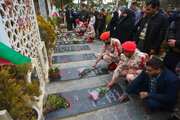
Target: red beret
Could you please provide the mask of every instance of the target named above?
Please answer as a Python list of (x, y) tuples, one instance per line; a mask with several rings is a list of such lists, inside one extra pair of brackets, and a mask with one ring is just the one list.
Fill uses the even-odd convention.
[(89, 23), (87, 22), (82, 23), (85, 25)]
[(131, 41), (128, 41), (122, 44), (122, 49), (130, 52), (134, 51), (136, 48), (136, 44), (135, 43)]
[(81, 20), (77, 19), (76, 18), (76, 22), (79, 22)]
[(100, 38), (101, 40), (105, 40), (109, 38), (110, 37), (110, 33), (109, 32), (105, 32), (101, 34)]

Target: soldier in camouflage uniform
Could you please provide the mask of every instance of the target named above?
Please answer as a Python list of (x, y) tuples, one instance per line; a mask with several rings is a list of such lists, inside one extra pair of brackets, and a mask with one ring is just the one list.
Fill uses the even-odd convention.
[(76, 32), (78, 32), (78, 36), (79, 36), (83, 35), (86, 30), (86, 28), (83, 23), (84, 22), (82, 22), (78, 19), (76, 19), (77, 25), (75, 29), (73, 30)]
[(84, 38), (86, 41), (86, 39), (90, 41), (88, 42), (92, 42), (95, 37), (95, 31), (93, 25), (89, 24), (89, 26), (87, 22), (84, 22), (84, 24), (86, 28), (85, 36)]
[(145, 53), (141, 52), (137, 49), (136, 48), (136, 44), (134, 42), (128, 41), (122, 44), (122, 49), (125, 51), (120, 55), (119, 59), (119, 63), (116, 69), (115, 70), (111, 81), (108, 85), (108, 87), (113, 85), (114, 81), (120, 76), (122, 77), (126, 77), (126, 78), (128, 82), (129, 83), (130, 83), (140, 74), (142, 70), (145, 65), (145, 64), (149, 59), (148, 55)]
[[(114, 64), (119, 62), (119, 57), (122, 51), (121, 44), (119, 40), (114, 38), (112, 38), (110, 37), (110, 33), (108, 32), (104, 32), (100, 37), (100, 39), (104, 42), (103, 44), (103, 48), (101, 54), (100, 54), (97, 56), (98, 58), (93, 67), (94, 69), (95, 67), (100, 60), (102, 59), (109, 64), (109, 69), (114, 69), (116, 68), (116, 64)], [(110, 52), (106, 52), (107, 49)]]

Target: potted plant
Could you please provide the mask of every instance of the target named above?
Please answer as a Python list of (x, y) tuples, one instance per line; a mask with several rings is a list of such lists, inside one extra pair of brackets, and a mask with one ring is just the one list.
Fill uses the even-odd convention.
[(52, 67), (49, 71), (49, 74), (51, 78), (58, 78), (60, 75), (60, 69), (57, 68), (57, 66), (54, 70)]

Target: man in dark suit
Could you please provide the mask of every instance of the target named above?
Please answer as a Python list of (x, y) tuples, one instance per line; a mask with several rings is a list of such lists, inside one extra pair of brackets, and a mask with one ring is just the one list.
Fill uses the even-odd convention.
[(138, 77), (126, 88), (124, 92), (119, 99), (122, 101), (126, 98), (128, 94), (133, 93), (137, 93), (140, 95), (141, 99), (146, 99), (147, 103), (146, 115), (147, 114), (152, 114), (152, 110), (153, 111), (157, 109), (165, 109), (167, 110), (173, 108), (176, 103), (177, 95), (179, 84), (179, 80), (176, 75), (176, 74), (167, 69), (168, 68), (163, 67), (163, 63), (159, 58), (154, 56), (153, 58), (149, 60), (146, 64), (146, 67)]

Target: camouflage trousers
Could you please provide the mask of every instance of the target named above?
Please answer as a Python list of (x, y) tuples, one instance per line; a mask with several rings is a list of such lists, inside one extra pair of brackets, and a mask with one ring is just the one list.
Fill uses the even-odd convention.
[(106, 55), (105, 55), (102, 57), (101, 53), (100, 55), (99, 53), (98, 58), (102, 59), (107, 63), (109, 64), (114, 63), (118, 63), (119, 62), (119, 58), (118, 57), (116, 58)]
[(123, 70), (119, 73), (118, 74), (116, 69), (114, 72), (114, 75), (112, 75), (116, 78), (120, 77), (118, 76), (122, 77), (126, 77), (126, 81), (127, 80), (129, 84), (139, 75), (142, 70), (136, 70), (138, 71), (138, 75), (137, 73), (135, 74), (127, 74), (128, 72), (128, 70)]

